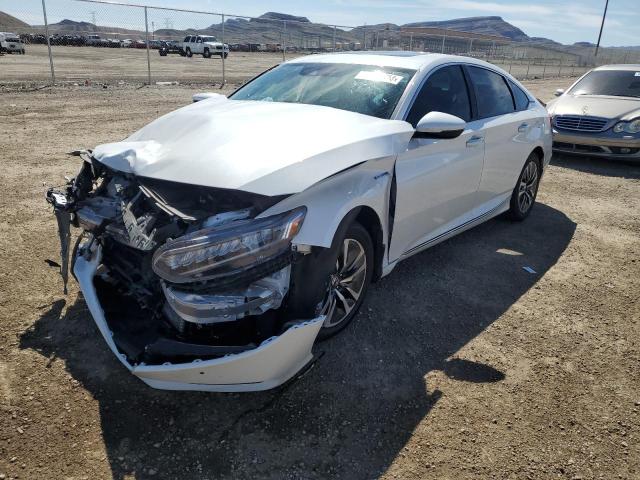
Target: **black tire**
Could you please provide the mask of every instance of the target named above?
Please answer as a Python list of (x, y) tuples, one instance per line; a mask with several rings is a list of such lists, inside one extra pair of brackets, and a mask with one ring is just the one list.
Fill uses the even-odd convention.
[[(344, 234), (338, 239), (334, 239), (335, 251), (331, 258), (332, 262), (331, 272), (326, 282), (327, 291), (321, 314), (327, 314), (333, 300), (335, 305), (331, 311), (331, 316), (327, 315), (327, 320), (321, 329), (317, 337), (319, 341), (327, 339), (344, 329), (354, 318), (362, 304), (372, 279), (374, 267), (374, 247), (370, 235), (361, 224), (354, 222), (349, 226)], [(358, 250), (353, 250), (346, 262), (342, 261), (345, 242), (356, 242), (364, 254), (364, 271), (358, 275), (363, 281), (356, 299), (341, 285), (342, 280), (336, 285), (339, 280), (348, 278), (350, 271), (339, 271), (339, 265), (351, 263), (356, 264), (355, 257)], [(353, 301), (348, 311), (342, 306), (348, 302)], [(333, 288), (338, 294), (332, 293)], [(338, 320), (333, 317), (339, 315)]]
[(516, 185), (513, 190), (510, 202), (510, 208), (507, 213), (512, 220), (518, 221), (522, 221), (529, 215), (535, 204), (541, 176), (542, 172), (541, 161), (536, 153), (531, 153), (527, 159), (519, 176)]
[(186, 57), (191, 58), (193, 55), (190, 49), (191, 48), (187, 48), (185, 53)]
[(211, 57), (211, 53), (208, 48), (205, 48), (202, 55), (203, 55), (203, 58), (209, 58)]
[(221, 58), (224, 57), (226, 59), (228, 56), (228, 52), (225, 52), (222, 56), (221, 54)]
[(167, 51), (162, 49), (159, 50), (159, 55), (162, 56), (167, 56)]
[(179, 52), (179, 54), (181, 57), (185, 57), (186, 55), (185, 51), (181, 49)]

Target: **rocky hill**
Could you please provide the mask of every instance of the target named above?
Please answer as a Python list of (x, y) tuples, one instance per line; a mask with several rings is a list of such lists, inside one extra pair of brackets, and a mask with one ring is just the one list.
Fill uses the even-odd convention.
[(485, 16), (481, 17), (471, 17), (455, 19), (443, 21), (434, 21), (416, 22), (403, 25), (403, 27), (431, 27), (448, 29), (467, 32), (505, 37), (515, 41), (528, 41), (529, 37), (520, 29), (502, 19), (500, 16)]
[(1, 11), (0, 12), (0, 31), (9, 31), (16, 30), (22, 28), (29, 28), (30, 25), (15, 17)]

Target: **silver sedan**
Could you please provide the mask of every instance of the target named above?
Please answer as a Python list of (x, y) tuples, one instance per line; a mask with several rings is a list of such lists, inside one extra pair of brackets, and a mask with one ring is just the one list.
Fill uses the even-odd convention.
[(567, 91), (561, 90), (556, 91), (557, 97), (546, 106), (552, 118), (554, 151), (619, 159), (640, 159), (640, 65), (608, 65), (591, 70), (571, 86)]

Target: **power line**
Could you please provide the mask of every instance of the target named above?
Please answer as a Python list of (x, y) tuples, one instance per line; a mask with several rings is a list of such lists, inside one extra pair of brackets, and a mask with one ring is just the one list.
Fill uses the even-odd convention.
[(609, 0), (606, 0), (604, 11), (603, 13), (601, 25), (595, 51), (594, 57), (597, 57), (598, 52), (600, 45), (604, 25), (608, 7)]

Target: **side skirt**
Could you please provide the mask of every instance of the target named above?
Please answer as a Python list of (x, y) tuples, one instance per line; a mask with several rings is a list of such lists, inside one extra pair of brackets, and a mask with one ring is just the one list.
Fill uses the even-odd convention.
[(382, 276), (388, 275), (399, 262), (438, 244), (456, 235), (487, 221), (508, 210), (509, 206), (510, 197), (507, 197), (504, 201), (492, 209), (447, 231), (435, 236), (423, 243), (414, 247), (403, 254), (396, 261), (385, 266), (383, 270)]

